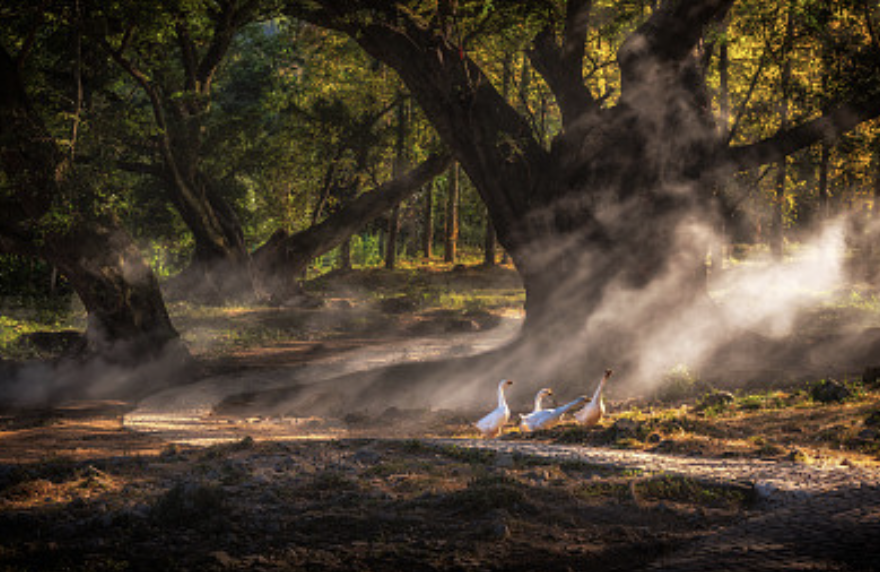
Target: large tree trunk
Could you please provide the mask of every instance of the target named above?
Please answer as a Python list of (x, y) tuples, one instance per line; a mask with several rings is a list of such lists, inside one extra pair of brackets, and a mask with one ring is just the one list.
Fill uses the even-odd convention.
[(64, 223), (49, 225), (43, 223), (61, 201), (95, 206), (96, 200), (89, 179), (79, 174), (70, 160), (61, 151), (40, 119), (32, 111), (15, 65), (6, 51), (0, 48), (0, 81), (4, 86), (0, 98), (0, 156), (10, 192), (0, 203), (0, 250), (40, 257), (57, 267), (69, 280), (89, 314), (85, 347), (87, 355), (125, 366), (141, 365), (172, 357), (174, 367), (165, 372), (170, 380), (176, 370), (190, 361), (168, 316), (156, 279), (130, 237), (112, 215), (86, 211), (68, 213)]
[[(720, 317), (709, 311), (698, 322), (693, 311), (706, 303), (702, 268), (715, 211), (711, 190), (734, 171), (773, 162), (831, 133), (839, 133), (880, 112), (880, 102), (868, 97), (839, 106), (825, 115), (747, 146), (735, 147), (721, 137), (715, 123), (706, 83), (693, 54), (709, 23), (721, 21), (735, 0), (696, 0), (661, 3), (623, 43), (616, 55), (622, 84), (615, 105), (605, 105), (607, 94), (593, 94), (585, 84), (584, 61), (592, 4), (589, 0), (568, 0), (563, 22), (550, 22), (534, 39), (529, 59), (555, 96), (563, 126), (548, 148), (529, 122), (501, 95), (454, 34), (434, 20), (417, 19), (392, 7), (370, 9), (368, 2), (320, 0), (299, 5), (297, 16), (348, 33), (373, 57), (395, 69), (479, 192), (490, 213), (499, 241), (514, 261), (526, 288), (526, 318), (520, 343), (538, 350), (511, 352), (511, 359), (524, 369), (562, 370), (591, 356), (598, 359), (589, 365), (594, 372), (621, 363), (628, 364), (633, 378), (659, 374), (663, 367), (711, 350), (704, 342), (723, 325)], [(454, 10), (455, 2), (441, 2), (447, 10)]]

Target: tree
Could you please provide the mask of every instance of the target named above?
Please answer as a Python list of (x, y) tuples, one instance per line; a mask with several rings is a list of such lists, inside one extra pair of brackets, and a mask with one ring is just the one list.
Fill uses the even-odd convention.
[[(786, 12), (786, 29), (782, 49), (782, 66), (780, 83), (778, 108), (780, 131), (785, 132), (789, 127), (790, 106), (792, 65), (789, 55), (791, 51), (795, 32), (795, 10), (793, 2), (789, 2)], [(783, 213), (786, 188), (787, 156), (783, 156), (779, 159), (776, 169), (775, 195), (773, 203), (771, 247), (775, 256), (781, 258), (783, 253), (784, 237), (784, 218)]]
[[(675, 320), (698, 296), (707, 243), (695, 229), (717, 211), (711, 191), (723, 176), (775, 162), (798, 150), (847, 131), (880, 113), (875, 74), (865, 79), (872, 89), (849, 93), (824, 113), (747, 144), (733, 144), (719, 136), (706, 74), (695, 50), (710, 25), (722, 21), (737, 2), (730, 0), (670, 0), (623, 15), (623, 7), (604, 7), (603, 18), (595, 17), (591, 0), (569, 0), (561, 10), (551, 3), (495, 3), (438, 1), (435, 9), (419, 2), (400, 2), (380, 7), (358, 0), (320, 0), (304, 3), (290, 0), (289, 14), (349, 34), (372, 56), (394, 69), (467, 173), (490, 212), (498, 240), (512, 258), (526, 287), (526, 319), (521, 340), (535, 347), (553, 347), (560, 340), (576, 340), (571, 353), (620, 363), (635, 357), (659, 338), (681, 335)], [(546, 146), (541, 133), (500, 94), (485, 71), (472, 44), (494, 26), (505, 28), (514, 24), (531, 35), (528, 57), (554, 97), (562, 125)], [(585, 50), (610, 11), (617, 11), (620, 36), (613, 59), (620, 82), (598, 90), (594, 80), (608, 61)], [(613, 298), (622, 304), (617, 315), (600, 314)]]
[(423, 215), (422, 251), (425, 259), (429, 260), (433, 257), (434, 223), (434, 185), (433, 181), (425, 186), (424, 208)]
[[(340, 245), (367, 223), (415, 193), (420, 187), (428, 183), (448, 167), (450, 160), (448, 155), (440, 153), (431, 156), (415, 168), (369, 192), (364, 193), (338, 210), (323, 221), (304, 230), (291, 235), (279, 230), (270, 240), (253, 254), (259, 274), (266, 280), (276, 280), (266, 285), (267, 290), (275, 294), (278, 302), (301, 295), (296, 279), (305, 270), (310, 261)], [(274, 272), (275, 267), (285, 268), (285, 272)]]
[(447, 186), (447, 190), (445, 210), (444, 241), (444, 262), (451, 263), (456, 262), (459, 233), (460, 169), (457, 163), (451, 168)]
[(19, 67), (22, 60), (15, 61), (4, 47), (0, 47), (0, 155), (4, 175), (0, 189), (0, 251), (38, 257), (57, 267), (69, 281), (88, 312), (85, 353), (122, 365), (139, 365), (172, 356), (178, 366), (184, 365), (189, 359), (168, 316), (156, 279), (129, 235), (121, 226), (112, 210), (101, 208), (99, 194), (93, 183), (94, 178), (82, 172), (70, 153), (65, 153), (29, 99)]
[[(108, 54), (130, 75), (146, 96), (153, 114), (156, 130), (154, 142), (162, 167), (152, 172), (162, 179), (171, 201), (193, 234), (195, 246), (188, 289), (192, 295), (199, 291), (214, 297), (226, 298), (254, 294), (249, 258), (238, 214), (219, 191), (217, 182), (204, 167), (204, 137), (215, 79), (237, 33), (247, 24), (257, 18), (261, 0), (223, 0), (206, 10), (193, 10), (188, 5), (142, 4), (135, 6), (118, 6), (122, 12), (110, 12), (105, 21), (123, 22), (119, 28), (107, 31), (101, 39)], [(177, 69), (169, 69), (169, 50), (176, 56)], [(176, 49), (168, 45), (167, 37), (172, 39)], [(144, 27), (145, 21), (155, 23)]]
[[(409, 133), (409, 103), (402, 98), (398, 101), (397, 108), (395, 154), (393, 173), (395, 177), (400, 176), (408, 166), (407, 141)], [(388, 220), (388, 228), (385, 257), (385, 269), (394, 270), (396, 266), (398, 236), (400, 228), (400, 206), (398, 202), (391, 210)]]

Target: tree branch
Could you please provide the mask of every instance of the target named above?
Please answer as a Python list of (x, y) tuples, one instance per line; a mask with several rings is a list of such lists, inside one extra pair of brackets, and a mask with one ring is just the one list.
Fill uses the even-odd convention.
[(835, 139), (863, 122), (880, 116), (880, 97), (867, 98), (861, 101), (843, 103), (822, 116), (794, 127), (761, 141), (748, 145), (730, 148), (727, 152), (725, 164), (740, 170), (746, 170), (777, 161), (786, 156), (821, 141)]
[(592, 0), (569, 0), (566, 9), (566, 17), (563, 34), (562, 58), (565, 63), (573, 67), (578, 76), (583, 80), (582, 71), (583, 62), (585, 54), (587, 35), (592, 7)]
[(537, 139), (528, 123), (493, 86), (481, 68), (449, 38), (400, 9), (376, 8), (365, 0), (311, 0), (299, 3), (291, 1), (287, 4), (288, 14), (323, 27), (337, 30), (352, 36), (369, 55), (385, 63), (395, 70), (481, 193), (483, 200), (508, 220), (518, 220), (528, 208), (530, 185), (538, 185), (548, 174), (542, 167), (549, 154)]
[(197, 90), (197, 61), (196, 50), (183, 17), (181, 17), (175, 28), (178, 43), (181, 53), (181, 59), (184, 70), (184, 75), (185, 89), (192, 91)]
[(200, 89), (207, 93), (213, 77), (226, 54), (236, 34), (250, 19), (259, 4), (259, 0), (249, 0), (239, 7), (236, 1), (222, 3), (221, 9), (214, 21), (214, 27), (211, 43), (199, 64), (197, 77)]
[(715, 20), (722, 20), (736, 0), (685, 0), (687, 1), (666, 2), (650, 16), (646, 22), (628, 36), (619, 50), (617, 56), (622, 78), (622, 89), (625, 91), (629, 85), (643, 78), (652, 66), (673, 66), (683, 61), (688, 57), (703, 35), (706, 25)]
[(584, 113), (598, 104), (584, 82), (583, 66), (592, 0), (570, 0), (567, 4), (566, 15), (561, 45), (557, 40), (553, 24), (548, 24), (534, 39), (528, 54), (535, 68), (545, 80), (555, 96), (562, 115), (563, 125), (571, 125)]
[[(273, 247), (283, 249), (286, 264), (283, 269), (285, 276), (297, 277), (310, 261), (341, 244), (367, 222), (373, 219), (416, 192), (421, 187), (446, 170), (452, 159), (447, 153), (431, 154), (431, 156), (415, 168), (401, 176), (385, 183), (373, 190), (362, 194), (356, 199), (333, 214), (322, 222), (290, 236)], [(259, 249), (254, 254), (254, 259), (258, 267), (264, 267), (263, 273), (268, 270), (272, 260), (272, 252), (263, 252)]]

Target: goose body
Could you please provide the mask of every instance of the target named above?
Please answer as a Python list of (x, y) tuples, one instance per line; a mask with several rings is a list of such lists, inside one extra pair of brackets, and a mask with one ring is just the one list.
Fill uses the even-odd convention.
[(509, 419), (510, 415), (510, 410), (506, 401), (504, 393), (504, 389), (513, 383), (512, 381), (505, 379), (498, 384), (497, 393), (498, 403), (496, 408), (475, 423), (475, 425), (484, 438), (493, 438), (498, 436)]
[(548, 395), (552, 395), (552, 390), (548, 388), (544, 388), (538, 392), (535, 398), (535, 403), (534, 410), (530, 413), (521, 417), (520, 424), (521, 431), (528, 432), (550, 428), (556, 425), (566, 412), (586, 401), (586, 396), (581, 396), (568, 403), (558, 407), (549, 409), (544, 409), (542, 405), (543, 398)]
[(602, 391), (606, 383), (612, 374), (612, 370), (607, 369), (592, 398), (587, 405), (573, 415), (578, 423), (587, 426), (591, 426), (597, 424), (605, 413), (605, 406), (602, 397)]

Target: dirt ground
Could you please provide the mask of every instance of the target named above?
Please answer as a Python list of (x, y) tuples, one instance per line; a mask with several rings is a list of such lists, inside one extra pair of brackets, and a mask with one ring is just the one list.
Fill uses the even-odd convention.
[[(123, 428), (122, 417), (132, 404), (108, 401), (75, 403), (50, 409), (7, 411), (0, 415), (0, 570), (398, 570), (647, 570), (682, 550), (775, 509), (759, 501), (750, 483), (719, 483), (681, 476), (534, 457), (502, 455), (414, 438), (357, 437), (368, 433), (369, 420), (355, 420), (346, 439), (281, 441), (245, 439), (211, 447), (185, 447)], [(783, 461), (793, 442), (777, 449), (741, 446), (750, 425), (745, 416), (711, 420), (720, 436), (712, 439), (677, 428), (677, 454), (717, 457), (742, 456)], [(568, 425), (536, 435), (524, 435), (511, 428), (501, 439), (606, 445), (622, 424), (618, 413), (590, 431)], [(816, 434), (815, 426), (844, 425), (878, 405), (873, 400), (859, 405), (840, 405), (821, 416), (802, 412), (788, 418), (789, 427), (802, 425), (794, 435)], [(431, 432), (440, 437), (472, 436), (464, 418), (436, 418)], [(876, 463), (876, 457), (850, 453), (846, 459), (816, 444), (811, 461)], [(751, 418), (767, 439), (783, 434), (757, 411)], [(831, 569), (868, 570), (873, 568), (837, 562)], [(236, 410), (228, 405), (223, 417), (235, 420)]]
[[(249, 425), (252, 436), (209, 447), (184, 446), (126, 428), (122, 417), (136, 405), (125, 401), (73, 401), (50, 408), (0, 409), (0, 571), (88, 571), (475, 570), (646, 570), (661, 567), (674, 555), (777, 513), (748, 482), (728, 482), (528, 455), (512, 455), (435, 442), (422, 437), (473, 438), (472, 412), (446, 412), (427, 419), (424, 411), (385, 411), (395, 422), (383, 425), (368, 416), (340, 420), (345, 430), (334, 438), (279, 440), (258, 432), (262, 419), (247, 399), (230, 399), (214, 412), (213, 421)], [(523, 435), (511, 426), (501, 439), (711, 458), (861, 467), (877, 472), (880, 461), (880, 391), (876, 388), (844, 402), (816, 405), (802, 391), (768, 392), (751, 400), (741, 399), (722, 412), (696, 412), (693, 401), (661, 406), (610, 401), (608, 415), (596, 428), (584, 429), (568, 424), (537, 435)], [(182, 328), (208, 375), (298, 366), (345, 351), (419, 335), (479, 330), (493, 326), (503, 308), (443, 310), (408, 307), (422, 295), (391, 296), (379, 312), (363, 304), (360, 297), (334, 291), (324, 293), (330, 304), (319, 313), (266, 309), (202, 316)], [(873, 570), (873, 565), (857, 557), (859, 550), (835, 551), (833, 558), (815, 557), (803, 564), (810, 569)], [(235, 330), (230, 322), (238, 323), (239, 339), (222, 347), (199, 346), (199, 339), (220, 339), (219, 327)], [(470, 276), (461, 287), (472, 293), (475, 278)], [(455, 284), (443, 282), (436, 291), (454, 291)], [(282, 330), (294, 333), (291, 339), (274, 338)], [(402, 285), (393, 282), (387, 292), (398, 292)], [(369, 283), (372, 292), (386, 285)], [(502, 286), (513, 293), (514, 282)]]
[(518, 459), (454, 447), (435, 447), (413, 439), (353, 439), (328, 441), (240, 442), (206, 448), (177, 447), (128, 431), (121, 426), (122, 403), (92, 403), (1, 417), (0, 424), (0, 570), (500, 570), (639, 569), (667, 552), (755, 511), (749, 488), (712, 486), (668, 476), (650, 476), (582, 464)]

